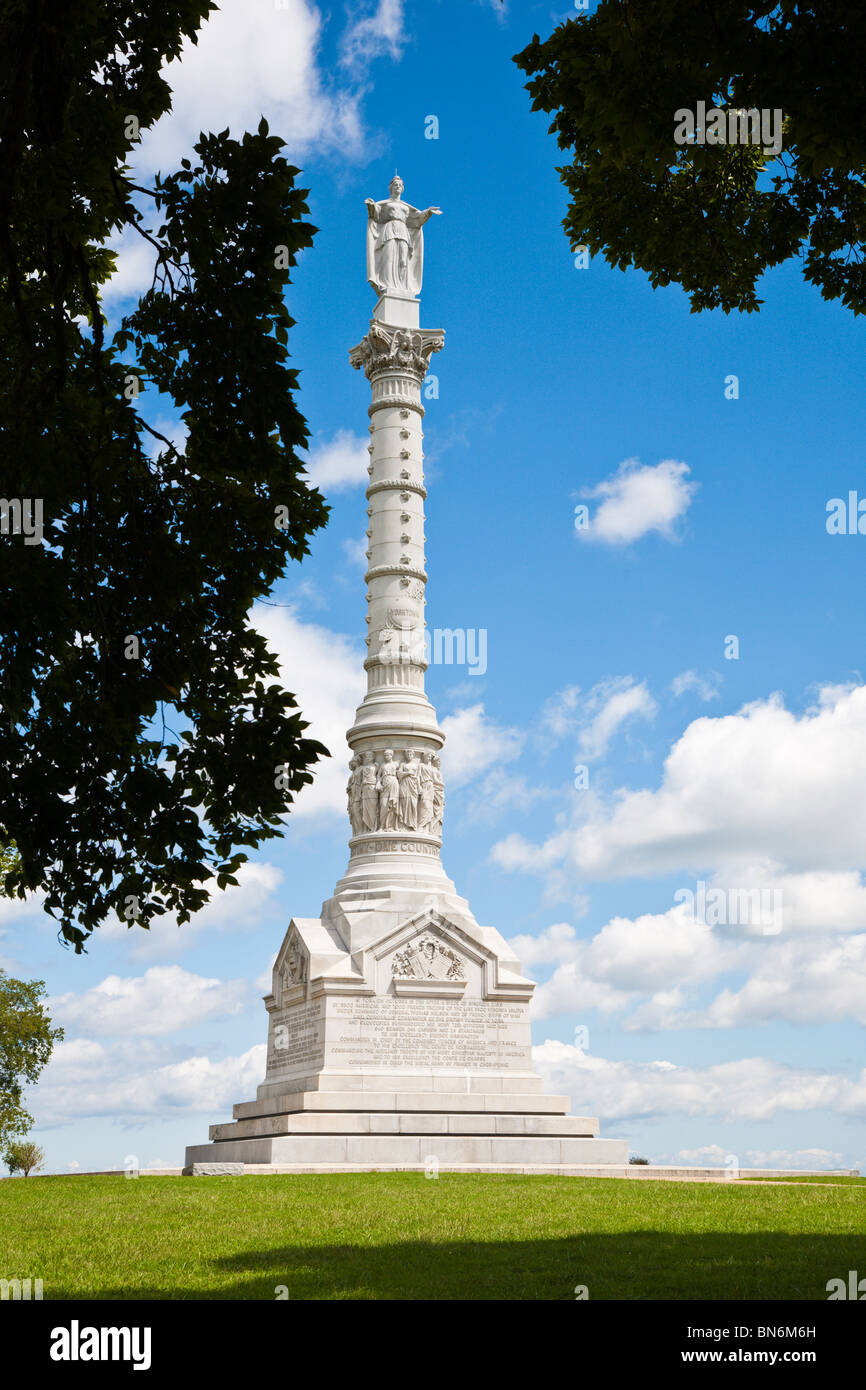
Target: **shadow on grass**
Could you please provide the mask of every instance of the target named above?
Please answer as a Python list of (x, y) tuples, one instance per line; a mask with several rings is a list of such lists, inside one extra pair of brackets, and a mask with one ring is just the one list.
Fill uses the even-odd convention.
[[(827, 1300), (827, 1282), (857, 1268), (866, 1276), (866, 1237), (859, 1235), (811, 1235), (648, 1232), (609, 1234), (590, 1233), (567, 1238), (530, 1241), (410, 1241), (371, 1246), (341, 1244), (294, 1246), (247, 1252), (203, 1262), (191, 1280), (173, 1289), (138, 1286), (100, 1291), (103, 1299), (206, 1299), (274, 1301), (281, 1286), (290, 1300), (574, 1300), (578, 1285), (587, 1287), (589, 1300)], [(81, 1299), (81, 1294), (56, 1290), (52, 1297)]]

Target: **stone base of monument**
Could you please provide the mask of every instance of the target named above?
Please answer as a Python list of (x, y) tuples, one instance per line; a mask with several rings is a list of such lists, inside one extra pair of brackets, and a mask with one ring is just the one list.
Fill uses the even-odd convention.
[[(563, 1166), (627, 1163), (628, 1153), (625, 1141), (598, 1139), (598, 1120), (568, 1115), (569, 1098), (530, 1091), (484, 1090), (483, 1078), (469, 1078), (470, 1090), (440, 1089), (444, 1084), (455, 1088), (463, 1078), (432, 1074), (426, 1078), (401, 1078), (400, 1086), (429, 1084), (426, 1090), (395, 1089), (315, 1090), (270, 1097), (234, 1106), (235, 1122), (211, 1126), (211, 1144), (188, 1147), (185, 1164), (238, 1163), (257, 1165), (349, 1165), (361, 1168), (383, 1165), (496, 1168), (503, 1165)], [(364, 1077), (369, 1086), (378, 1078)]]
[(272, 992), (264, 1001), (270, 1017), (267, 1073), (255, 1099), (234, 1105), (234, 1121), (212, 1125), (209, 1142), (187, 1148), (185, 1172), (212, 1172), (210, 1165), (240, 1164), (265, 1169), (320, 1171), (408, 1168), (498, 1171), (527, 1169), (565, 1172), (577, 1166), (626, 1165), (629, 1151), (626, 1141), (597, 1138), (597, 1119), (569, 1115), (569, 1097), (543, 1094), (541, 1078), (532, 1072), (528, 1008), (533, 988), (498, 931), (477, 925), (465, 902), (451, 893), (406, 915), (407, 893), (391, 894), (388, 912), (380, 894), (368, 904), (330, 899), (320, 919), (293, 919), (275, 963)]

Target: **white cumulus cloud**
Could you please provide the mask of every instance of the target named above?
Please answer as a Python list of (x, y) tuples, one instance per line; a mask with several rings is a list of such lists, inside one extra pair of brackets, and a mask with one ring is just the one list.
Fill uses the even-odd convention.
[(599, 681), (585, 694), (576, 686), (569, 686), (558, 692), (546, 702), (541, 713), (541, 726), (555, 738), (560, 740), (570, 734), (576, 736), (580, 757), (597, 758), (605, 754), (611, 742), (625, 725), (640, 719), (651, 720), (657, 712), (657, 705), (645, 682), (628, 675)]
[(504, 867), (542, 873), (565, 865), (582, 880), (722, 870), (758, 861), (775, 866), (776, 872), (847, 872), (862, 863), (866, 832), (866, 687), (824, 687), (815, 706), (798, 715), (786, 709), (780, 695), (749, 704), (733, 715), (693, 720), (669, 752), (658, 789), (620, 790), (610, 802), (585, 801), (589, 816), (570, 830), (559, 830), (540, 846), (513, 835), (494, 848), (494, 859)]
[[(177, 168), (182, 157), (193, 158), (193, 147), (201, 134), (229, 129), (231, 137), (239, 140), (246, 130), (255, 131), (263, 114), (272, 132), (285, 140), (287, 158), (301, 161), (313, 151), (353, 161), (369, 157), (370, 141), (363, 119), (365, 64), (383, 52), (398, 57), (402, 30), (401, 0), (384, 0), (375, 14), (353, 20), (344, 36), (344, 49), (353, 59), (339, 81), (323, 62), (320, 53), (324, 20), (320, 7), (307, 0), (222, 0), (198, 31), (197, 43), (185, 42), (179, 57), (166, 65), (162, 73), (172, 90), (172, 108), (142, 138), (129, 158), (136, 181), (142, 183), (158, 171), (165, 174)], [(116, 274), (102, 293), (108, 306), (127, 296), (139, 296), (152, 282), (155, 254), (152, 245), (129, 229), (110, 243), (119, 253)]]
[(255, 130), (264, 113), (273, 132), (287, 139), (291, 156), (300, 156), (312, 149), (338, 151), (355, 158), (363, 151), (363, 128), (357, 91), (336, 86), (319, 65), (319, 51), (323, 21), (321, 11), (308, 0), (247, 0), (221, 0), (220, 8), (211, 14), (199, 31), (196, 44), (186, 42), (178, 59), (168, 64), (163, 73), (173, 92), (172, 110), (144, 134), (135, 164), (147, 171), (174, 168), (182, 156), (189, 156), (200, 131), (220, 131), (228, 127), (236, 139), (246, 130)]
[[(778, 1022), (808, 1024), (866, 1020), (866, 885), (846, 874), (770, 879), (759, 894), (715, 880), (705, 888), (708, 903), (715, 889), (722, 902), (721, 921), (708, 921), (712, 913), (695, 908), (695, 890), (664, 912), (614, 917), (593, 935), (579, 936), (570, 924), (559, 922), (536, 935), (514, 937), (510, 944), (531, 974), (535, 967), (555, 967), (534, 992), (533, 1013), (539, 1018), (567, 1014), (584, 1020), (590, 1010), (619, 1015), (625, 1031), (663, 1031), (698, 1028), (727, 1029)], [(772, 900), (773, 914), (763, 911)]]
[(369, 440), (346, 429), (338, 430), (330, 440), (318, 440), (313, 442), (306, 465), (309, 484), (319, 488), (324, 494), (362, 485), (367, 482), (367, 468), (370, 458), (367, 447)]
[(230, 1115), (232, 1105), (245, 1097), (252, 1098), (265, 1073), (266, 1044), (258, 1044), (240, 1056), (215, 1060), (201, 1054), (177, 1060), (166, 1056), (166, 1050), (142, 1040), (129, 1040), (108, 1046), (91, 1041), (61, 1042), (35, 1088), (33, 1099), (42, 1129), (98, 1117), (112, 1119), (127, 1127), (152, 1118), (175, 1118), (179, 1112), (202, 1113), (215, 1120), (222, 1114)]
[(684, 462), (670, 459), (653, 466), (643, 465), (635, 458), (623, 462), (613, 476), (583, 494), (587, 497), (603, 499), (585, 528), (575, 531), (580, 538), (612, 545), (628, 545), (651, 532), (657, 532), (668, 539), (676, 539), (675, 523), (686, 513), (698, 485), (688, 480), (689, 466)]
[(299, 793), (290, 814), (290, 820), (347, 814), (346, 791), (349, 754), (346, 736), (366, 689), (363, 648), (359, 642), (324, 627), (302, 622), (292, 610), (258, 605), (255, 610), (255, 624), (280, 660), (282, 684), (294, 693), (303, 716), (311, 724), (304, 736), (317, 739), (329, 749), (331, 756), (320, 760), (312, 769), (314, 781)]
[(341, 62), (344, 66), (355, 69), (366, 66), (372, 59), (384, 55), (395, 60), (399, 58), (405, 42), (403, 0), (378, 0), (373, 9), (364, 7), (344, 36), (342, 43)]
[(241, 979), (226, 982), (193, 974), (176, 965), (152, 967), (139, 977), (109, 976), (88, 991), (56, 995), (48, 1002), (52, 1017), (66, 1028), (84, 1028), (89, 1035), (132, 1036), (159, 1036), (194, 1026), (208, 1019), (238, 1014), (249, 1002), (247, 982)]
[(866, 1118), (866, 1069), (853, 1077), (843, 1072), (790, 1066), (756, 1056), (704, 1067), (676, 1065), (664, 1060), (648, 1062), (614, 1061), (584, 1053), (579, 1048), (551, 1039), (533, 1049), (534, 1063), (544, 1078), (546, 1091), (569, 1094), (575, 1115), (597, 1115), (609, 1121), (662, 1118), (677, 1115), (747, 1121), (771, 1120), (782, 1114), (796, 1114), (825, 1109), (856, 1120)]
[(720, 678), (716, 672), (703, 677), (693, 670), (688, 670), (675, 676), (671, 684), (672, 693), (678, 697), (690, 691), (694, 691), (702, 701), (709, 702), (718, 697)]
[(455, 788), (468, 782), (496, 764), (507, 763), (519, 756), (524, 740), (523, 734), (516, 729), (498, 725), (486, 715), (483, 703), (476, 703), (444, 718), (440, 722), (447, 739), (443, 751), (443, 773), (446, 779), (446, 785)]

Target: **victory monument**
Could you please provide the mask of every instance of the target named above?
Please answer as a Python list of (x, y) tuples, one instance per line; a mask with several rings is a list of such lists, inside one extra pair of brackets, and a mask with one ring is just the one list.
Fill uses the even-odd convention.
[(402, 181), (395, 174), (387, 200), (367, 200), (367, 277), (378, 296), (368, 333), (348, 356), (370, 381), (366, 672), (369, 686), (347, 737), (351, 752), (347, 802), (351, 829), (348, 867), (317, 918), (293, 918), (274, 965), (271, 993), (263, 1000), (269, 1016), (267, 1072), (255, 1099), (234, 1105), (234, 1122), (212, 1125), (211, 1142), (186, 1149), (187, 1173), (213, 1171), (213, 1165), (247, 1164), (289, 1171), (377, 1168), (528, 1169), (566, 1172), (578, 1166), (627, 1164), (627, 1142), (596, 1138), (597, 1120), (569, 1116), (567, 1097), (545, 1095), (531, 1064), (529, 1006), (534, 987), (496, 928), (480, 926), (444, 871), (441, 856), (445, 793), (439, 755), (445, 740), (425, 691), (425, 562), (422, 386), (432, 355), (443, 348), (444, 332), (419, 327), (424, 225), (439, 209), (418, 210), (404, 201)]

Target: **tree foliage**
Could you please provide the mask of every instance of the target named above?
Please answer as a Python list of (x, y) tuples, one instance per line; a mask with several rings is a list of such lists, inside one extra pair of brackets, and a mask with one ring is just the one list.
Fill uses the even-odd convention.
[[(866, 10), (845, 0), (769, 3), (740, 0), (601, 0), (594, 12), (566, 21), (544, 42), (537, 36), (514, 60), (528, 76), (533, 108), (554, 115), (550, 130), (572, 161), (558, 170), (571, 199), (564, 226), (573, 248), (584, 245), (617, 267), (637, 266), (649, 274), (653, 287), (677, 282), (689, 293), (693, 311), (716, 308), (752, 311), (760, 306), (755, 284), (765, 269), (799, 255), (805, 278), (858, 314), (866, 311), (866, 187), (866, 107), (862, 94), (866, 55)], [(675, 144), (674, 112), (697, 107), (698, 101), (727, 110), (781, 110), (784, 114), (784, 147), (776, 160), (758, 144)]]
[[(30, 0), (0, 0), (0, 491), (5, 499), (41, 501), (43, 544), (8, 526), (0, 544), (0, 841), (16, 843), (21, 865), (6, 878), (7, 893), (41, 889), (65, 939), (78, 950), (109, 913), (144, 926), (169, 910), (183, 923), (208, 900), (208, 879), (225, 888), (251, 848), (280, 833), (284, 815), (324, 748), (308, 737), (294, 697), (280, 686), (278, 662), (248, 618), (253, 602), (269, 593), (290, 559), (300, 560), (328, 512), (319, 493), (308, 487), (297, 451), (308, 435), (293, 397), (298, 373), (287, 367), (290, 318), (283, 296), (299, 252), (313, 241), (305, 193), (265, 121), (236, 141), (228, 132), (203, 134), (180, 168), (138, 186), (129, 172), (138, 138), (170, 107), (171, 93), (159, 71), (216, 6), (209, 0), (170, 0), (148, 7), (131, 0), (80, 0), (63, 8)], [(124, 231), (151, 250), (154, 283), (111, 334), (103, 308), (104, 286), (117, 261), (107, 240)], [(176, 407), (188, 432), (184, 445), (172, 441), (158, 422)]]
[(12, 1140), (7, 1144), (3, 1157), (10, 1175), (21, 1171), (26, 1179), (32, 1171), (37, 1171), (44, 1165), (44, 1151), (32, 1141), (22, 1140)]
[(63, 1038), (63, 1028), (53, 1027), (50, 1017), (41, 1001), (45, 994), (44, 982), (38, 980), (24, 981), (10, 976), (0, 968), (0, 1150), (13, 1136), (25, 1134), (34, 1121), (23, 1105), (23, 1089), (26, 1084), (34, 1084), (50, 1058), (54, 1045)]
[(0, 843), (0, 894), (4, 894), (7, 875), (20, 870), (20, 863), (15, 845)]

